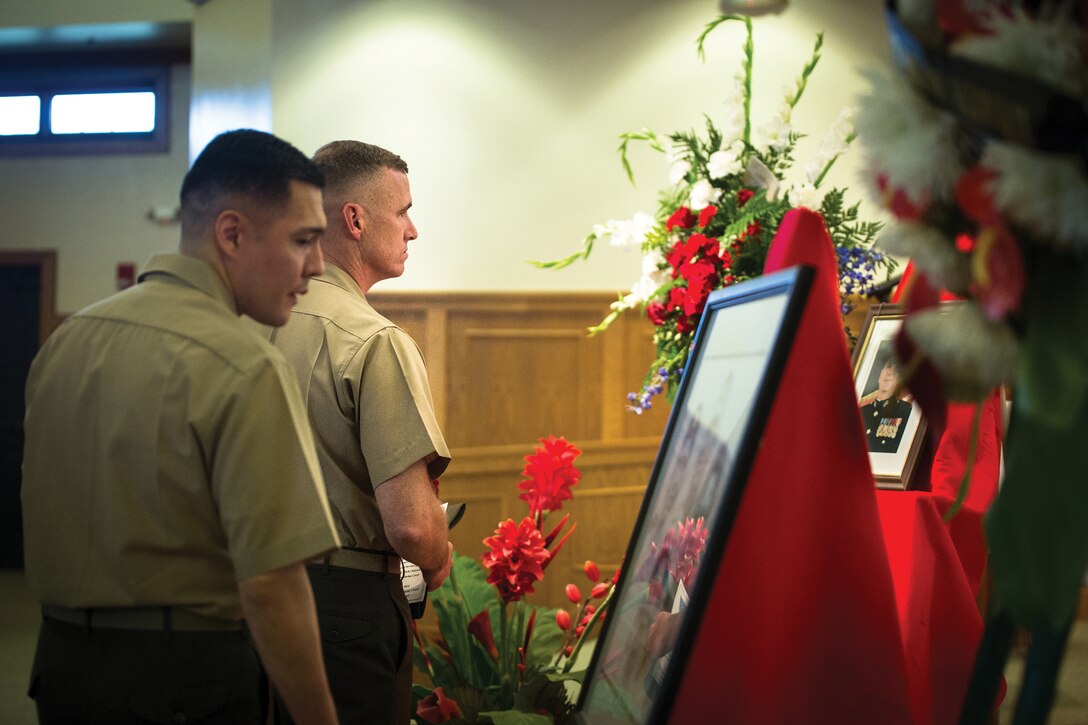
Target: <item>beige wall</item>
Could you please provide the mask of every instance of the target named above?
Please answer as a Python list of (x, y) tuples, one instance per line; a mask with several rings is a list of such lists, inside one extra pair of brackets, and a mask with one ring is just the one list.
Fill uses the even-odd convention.
[[(730, 23), (710, 36), (705, 66), (696, 57), (694, 40), (717, 11), (715, 0), (555, 0), (545, 3), (495, 0), (215, 0), (195, 8), (181, 0), (157, 0), (149, 6), (184, 6), (194, 23), (191, 141), (177, 132), (169, 158), (0, 160), (0, 212), (7, 232), (0, 247), (56, 247), (59, 251), (59, 310), (70, 311), (110, 293), (116, 261), (144, 261), (150, 252), (175, 244), (177, 227), (158, 228), (142, 218), (151, 204), (172, 203), (188, 158), (217, 130), (244, 125), (272, 130), (309, 153), (330, 139), (352, 137), (384, 145), (404, 156), (410, 166), (419, 233), (406, 277), (381, 285), (387, 290), (616, 290), (628, 287), (639, 272), (638, 255), (602, 247), (589, 262), (556, 274), (532, 269), (524, 260), (558, 257), (576, 249), (593, 224), (652, 210), (667, 169), (661, 156), (642, 147), (632, 153), (637, 187), (628, 184), (615, 150), (620, 132), (649, 127), (660, 133), (702, 127), (704, 112), (719, 121), (724, 115), (724, 92), (741, 56), (742, 25)], [(861, 87), (857, 68), (883, 63), (887, 53), (880, 0), (844, 4), (836, 0), (798, 0), (785, 14), (755, 20), (756, 70), (753, 121), (758, 125), (779, 103), (782, 87), (794, 81), (820, 28), (826, 31), (824, 57), (794, 118), (799, 128), (813, 137), (801, 143), (800, 163), (810, 155), (843, 105), (854, 102)], [(837, 168), (831, 182), (856, 186), (857, 153)], [(178, 99), (185, 95), (188, 75), (178, 73)], [(130, 9), (143, 3), (109, 1), (106, 5)], [(68, 3), (51, 2), (58, 18)]]

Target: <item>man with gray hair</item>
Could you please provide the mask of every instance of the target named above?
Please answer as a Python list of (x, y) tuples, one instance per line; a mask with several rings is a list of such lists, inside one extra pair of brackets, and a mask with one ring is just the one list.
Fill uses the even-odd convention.
[(440, 586), (449, 573), (451, 555), (446, 518), (432, 484), (449, 464), (449, 453), (435, 417), (424, 361), (411, 337), (372, 308), (365, 296), (377, 282), (400, 276), (417, 231), (409, 215), (412, 202), (405, 161), (383, 148), (355, 141), (334, 141), (318, 150), (313, 159), (325, 175), (324, 207), (329, 225), (323, 243), (327, 263), (324, 273), (311, 281), (310, 294), (297, 306), (289, 324), (272, 332), (272, 341), (293, 365), (308, 408), (329, 497), (343, 547), (308, 566), (317, 605), (324, 659), (338, 713), (343, 723), (406, 723), (409, 718), (411, 675), (410, 610), (401, 584), (402, 558), (421, 567), (428, 590)]

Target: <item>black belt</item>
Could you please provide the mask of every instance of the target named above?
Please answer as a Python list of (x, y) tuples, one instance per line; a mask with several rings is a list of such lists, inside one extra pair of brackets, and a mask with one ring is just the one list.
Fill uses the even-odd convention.
[(314, 563), (380, 574), (393, 574), (399, 578), (401, 574), (401, 559), (396, 553), (356, 548), (345, 548), (333, 551), (318, 559)]
[(232, 621), (203, 616), (187, 610), (169, 607), (99, 608), (71, 608), (43, 603), (42, 608), (43, 617), (68, 623), (97, 628), (163, 631), (242, 631), (243, 625), (242, 621)]

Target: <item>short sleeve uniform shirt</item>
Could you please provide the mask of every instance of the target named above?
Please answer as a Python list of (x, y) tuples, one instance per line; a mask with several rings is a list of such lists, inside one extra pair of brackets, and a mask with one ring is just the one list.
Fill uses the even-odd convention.
[(390, 550), (373, 489), (420, 460), (428, 459), (428, 473), (436, 479), (449, 464), (449, 453), (436, 419), (423, 357), (415, 343), (405, 332), (371, 308), (356, 282), (345, 271), (326, 261), (324, 274), (311, 279), (308, 294), (301, 298), (287, 325), (272, 332), (272, 339), (294, 368), (310, 417), (337, 530), (344, 546)]
[(136, 286), (71, 316), (49, 339), (33, 363), (28, 380), (22, 491), (27, 575), (33, 592), (45, 603), (77, 608), (173, 606), (229, 621), (242, 618), (237, 581), (317, 556), (338, 546), (304, 407), (291, 371), (280, 354), (240, 320), (225, 284), (206, 262), (180, 255), (156, 255)]

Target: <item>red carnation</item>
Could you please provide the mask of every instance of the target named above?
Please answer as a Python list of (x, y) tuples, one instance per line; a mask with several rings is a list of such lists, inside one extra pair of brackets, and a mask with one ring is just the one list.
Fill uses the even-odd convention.
[(737, 204), (738, 208), (742, 207), (754, 196), (754, 192), (748, 189), (741, 188), (737, 194)]
[(665, 323), (667, 318), (667, 308), (660, 302), (655, 301), (648, 304), (646, 309), (647, 317), (654, 325), (659, 326)]
[(680, 287), (674, 287), (669, 290), (669, 293), (667, 307), (669, 311), (682, 307), (684, 301), (686, 296), (686, 292), (684, 288)]
[(438, 687), (417, 703), (416, 715), (426, 723), (441, 723), (462, 717), (462, 713), (456, 701), (446, 696), (442, 687)]
[(669, 231), (676, 227), (688, 229), (694, 226), (696, 222), (696, 218), (688, 207), (682, 205), (670, 216), (666, 222), (666, 230)]
[(710, 205), (701, 210), (698, 217), (698, 226), (704, 228), (706, 227), (716, 214), (718, 210), (716, 206)]
[(522, 473), (526, 478), (518, 484), (518, 488), (524, 491), (519, 498), (528, 502), (531, 516), (536, 517), (546, 512), (562, 509), (562, 501), (572, 498), (571, 488), (579, 482), (581, 472), (572, 464), (581, 451), (562, 437), (550, 436), (539, 440), (544, 445), (535, 447), (535, 453), (524, 458), (527, 463)]
[(482, 563), (489, 571), (487, 582), (495, 585), (504, 602), (519, 601), (523, 596), (534, 593), (533, 585), (544, 576), (543, 566), (551, 556), (545, 546), (544, 539), (531, 517), (527, 517), (518, 525), (510, 518), (500, 524), (493, 535), (482, 542), (491, 549), (483, 554)]

